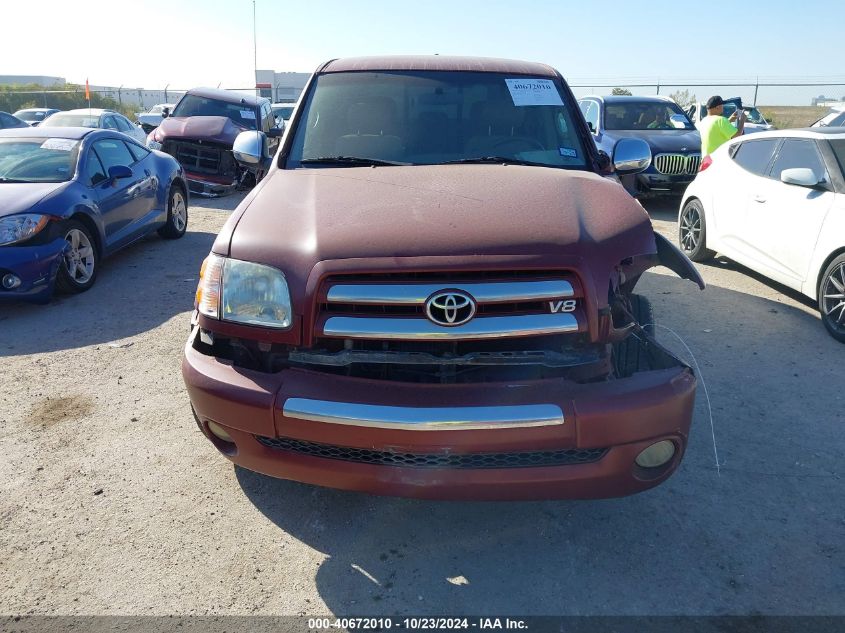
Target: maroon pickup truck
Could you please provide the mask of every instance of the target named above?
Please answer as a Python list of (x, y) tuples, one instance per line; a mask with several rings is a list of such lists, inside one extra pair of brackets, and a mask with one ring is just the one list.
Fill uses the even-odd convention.
[[(612, 177), (646, 170), (652, 158), (645, 142), (630, 138), (617, 144), (612, 158), (596, 149), (573, 95), (560, 74), (546, 65), (503, 60), (437, 56), (341, 59), (326, 63), (314, 73), (267, 175), (231, 215), (204, 263), (182, 370), (197, 423), (210, 442), (233, 463), (268, 475), (337, 488), (411, 497), (481, 499), (593, 498), (627, 495), (660, 484), (678, 467), (686, 447), (697, 383), (692, 370), (651, 338), (651, 305), (633, 290), (644, 270), (661, 264), (705, 287), (690, 261), (653, 229), (645, 211)], [(266, 160), (261, 140), (252, 132), (234, 141), (234, 157), (248, 165)]]
[(239, 165), (232, 153), (233, 143), (238, 135), (248, 130), (259, 132), (266, 146), (265, 154), (276, 150), (282, 130), (276, 127), (269, 100), (226, 90), (207, 88), (195, 88), (188, 91), (176, 105), (172, 112), (164, 112), (160, 125), (149, 133), (147, 143), (148, 148), (162, 150), (176, 158), (185, 170), (189, 188), (192, 193), (208, 196), (224, 195), (242, 186), (251, 186), (263, 176), (262, 165)]

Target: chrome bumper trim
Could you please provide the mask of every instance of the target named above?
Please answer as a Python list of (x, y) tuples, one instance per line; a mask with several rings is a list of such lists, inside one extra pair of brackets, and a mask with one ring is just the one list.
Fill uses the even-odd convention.
[(283, 405), (283, 413), (285, 417), (317, 422), (376, 428), (422, 431), (467, 430), (479, 430), (549, 426), (565, 424), (563, 413), (559, 405), (541, 404), (512, 406), (454, 407), (404, 407), (363, 404), (296, 398), (288, 398)]
[(440, 326), (426, 319), (414, 318), (364, 317), (328, 317), (322, 329), (322, 336), (339, 338), (393, 340), (464, 340), (510, 338), (575, 332), (579, 330), (577, 318), (570, 313), (558, 313), (554, 314), (520, 315), (476, 318), (463, 325), (452, 327)]
[(570, 282), (562, 280), (543, 281), (466, 283), (456, 283), (451, 285), (447, 282), (436, 284), (340, 284), (331, 286), (327, 294), (327, 302), (334, 303), (408, 305), (423, 305), (426, 299), (436, 292), (448, 289), (457, 289), (469, 293), (479, 304), (492, 303), (508, 303), (574, 297), (574, 291)]

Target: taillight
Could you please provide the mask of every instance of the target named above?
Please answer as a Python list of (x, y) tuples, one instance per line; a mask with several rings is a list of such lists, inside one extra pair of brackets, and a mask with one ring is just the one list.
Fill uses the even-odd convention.
[(710, 155), (706, 155), (708, 156), (705, 156), (701, 163), (698, 172), (702, 172), (712, 164), (712, 159)]

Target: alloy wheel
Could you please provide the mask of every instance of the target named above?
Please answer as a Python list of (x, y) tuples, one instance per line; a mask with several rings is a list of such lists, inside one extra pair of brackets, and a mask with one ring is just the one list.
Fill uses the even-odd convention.
[(68, 273), (71, 279), (78, 284), (83, 285), (90, 281), (94, 273), (95, 263), (95, 255), (93, 246), (87, 235), (77, 228), (73, 228), (66, 234), (65, 238), (69, 246), (64, 255), (64, 262)]
[(171, 214), (174, 227), (177, 231), (181, 232), (185, 229), (187, 222), (187, 206), (182, 193), (177, 191), (173, 194)]
[(831, 270), (823, 285), (823, 294), (822, 301), (823, 315), (831, 325), (840, 330), (845, 331), (845, 261), (837, 267)]
[(698, 209), (693, 206), (689, 206), (685, 210), (681, 220), (681, 242), (684, 249), (689, 252), (693, 251), (698, 245), (700, 241), (701, 231), (701, 217)]

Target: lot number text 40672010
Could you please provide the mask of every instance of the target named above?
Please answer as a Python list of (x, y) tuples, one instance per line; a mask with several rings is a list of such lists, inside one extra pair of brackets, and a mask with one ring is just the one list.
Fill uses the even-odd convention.
[(469, 630), (473, 629), (482, 630), (523, 630), (528, 628), (525, 620), (506, 618), (476, 618), (416, 617), (403, 618), (377, 617), (355, 617), (353, 618), (308, 618), (308, 629), (313, 630), (332, 629), (359, 630), (440, 630), (444, 629)]

